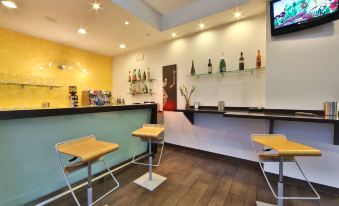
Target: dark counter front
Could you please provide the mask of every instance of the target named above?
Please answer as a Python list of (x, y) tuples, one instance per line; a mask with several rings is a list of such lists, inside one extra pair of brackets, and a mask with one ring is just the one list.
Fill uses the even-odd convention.
[[(319, 110), (298, 110), (276, 109), (259, 109), (247, 107), (225, 107), (225, 112), (219, 112), (216, 107), (201, 107), (200, 109), (196, 110), (192, 108), (190, 109), (180, 109), (176, 111), (182, 112), (193, 125), (194, 123), (194, 114), (199, 113), (204, 113), (221, 115), (224, 117), (238, 118), (257, 119), (269, 120), (269, 133), (272, 134), (274, 133), (274, 120), (289, 121), (309, 122), (322, 123), (326, 123), (333, 124), (334, 130), (334, 145), (339, 145), (339, 117), (330, 117), (324, 116), (323, 111)], [(300, 115), (296, 114), (297, 112), (310, 113), (315, 114), (311, 116), (307, 115)]]
[(54, 116), (74, 115), (77, 114), (98, 113), (102, 112), (121, 111), (131, 110), (144, 109), (151, 109), (152, 111), (151, 119), (151, 123), (157, 123), (157, 104), (136, 104), (134, 105), (118, 105), (110, 106), (86, 107), (64, 108), (50, 108), (34, 109), (12, 110), (0, 110), (0, 120), (18, 119), (25, 118), (45, 117)]

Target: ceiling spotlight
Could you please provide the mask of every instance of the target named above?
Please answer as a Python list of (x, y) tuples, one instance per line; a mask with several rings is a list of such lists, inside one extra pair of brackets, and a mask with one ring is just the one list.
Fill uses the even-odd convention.
[(234, 17), (239, 18), (241, 17), (241, 12), (238, 11), (234, 13)]
[(199, 26), (200, 29), (204, 29), (205, 28), (205, 24), (204, 23), (200, 23)]
[(121, 44), (118, 46), (122, 49), (125, 49), (126, 47), (126, 45), (122, 43), (123, 44)]
[(14, 1), (8, 0), (4, 0), (0, 2), (6, 7), (12, 9), (16, 9), (17, 7), (16, 3)]
[(101, 3), (93, 2), (95, 3), (91, 3), (92, 7), (93, 10), (97, 11), (101, 9), (101, 5), (100, 7)]
[(82, 35), (87, 34), (87, 31), (83, 28), (82, 27), (78, 29), (78, 33)]
[(172, 37), (176, 37), (177, 35), (174, 31), (171, 35)]
[(125, 21), (124, 23), (125, 25), (129, 25), (130, 24), (129, 21)]

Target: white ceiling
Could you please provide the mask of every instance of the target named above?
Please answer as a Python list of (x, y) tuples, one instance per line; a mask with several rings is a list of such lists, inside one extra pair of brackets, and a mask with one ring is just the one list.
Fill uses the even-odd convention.
[(199, 1), (197, 0), (144, 0), (145, 2), (158, 12), (163, 15), (173, 11), (181, 7), (183, 7), (195, 2)]
[[(199, 22), (204, 22), (207, 29), (237, 20), (232, 14), (237, 10), (242, 11), (244, 18), (265, 12), (265, 0), (249, 0), (249, 3), (196, 20), (191, 21), (187, 23), (176, 24), (177, 26), (163, 31), (153, 24), (147, 21), (147, 19), (153, 19), (157, 24), (157, 20), (149, 13), (140, 13), (140, 7), (135, 9), (139, 9), (139, 13), (133, 12), (121, 7), (121, 4), (128, 2), (137, 2), (134, 0), (112, 0), (96, 0), (101, 3), (102, 10), (98, 12), (91, 10), (91, 6), (92, 0), (17, 0), (18, 9), (12, 11), (0, 5), (0, 27), (9, 29), (28, 34), (45, 39), (109, 56), (113, 56), (161, 42), (167, 41), (172, 39), (170, 33), (174, 31), (178, 34), (178, 38), (192, 33), (199, 32), (198, 25)], [(184, 7), (188, 7), (198, 0), (145, 0), (160, 12), (172, 14)], [(88, 35), (79, 35), (76, 30), (81, 26), (86, 28)], [(120, 43), (126, 44), (127, 48), (123, 50), (118, 47)], [(164, 5), (168, 5), (166, 9), (158, 7), (164, 1)], [(124, 25), (125, 20), (129, 21), (131, 25)], [(141, 15), (146, 18), (136, 17)], [(129, 4), (133, 9), (133, 3)], [(51, 21), (46, 21), (47, 17)]]

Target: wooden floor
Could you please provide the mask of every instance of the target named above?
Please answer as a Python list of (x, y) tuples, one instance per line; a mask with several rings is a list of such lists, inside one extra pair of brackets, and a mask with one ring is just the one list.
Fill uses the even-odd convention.
[[(254, 167), (241, 165), (231, 162), (206, 156), (190, 151), (184, 151), (166, 145), (161, 165), (153, 171), (168, 178), (165, 182), (152, 192), (148, 191), (137, 185), (132, 181), (147, 172), (147, 167), (139, 165), (134, 165), (116, 174), (116, 176), (121, 185), (119, 189), (115, 191), (96, 205), (122, 206), (192, 206), (196, 205), (201, 206), (255, 206), (255, 200), (267, 202), (272, 204), (276, 202), (258, 168)], [(321, 193), (321, 201), (303, 201), (299, 200), (291, 201), (286, 201), (286, 206), (339, 206), (339, 201), (338, 196), (329, 194)], [(100, 181), (94, 186), (95, 196), (102, 194), (114, 186), (108, 176), (104, 181)], [(310, 195), (310, 192), (299, 186), (286, 185), (286, 190), (285, 195)], [(50, 204), (54, 206), (76, 205), (73, 198), (69, 195)], [(83, 190), (76, 193), (83, 205), (86, 205), (86, 191)]]

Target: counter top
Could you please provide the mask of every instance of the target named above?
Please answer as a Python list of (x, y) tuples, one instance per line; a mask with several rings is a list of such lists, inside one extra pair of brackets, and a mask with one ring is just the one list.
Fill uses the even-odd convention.
[(337, 117), (332, 117), (321, 115), (312, 116), (300, 115), (295, 114), (295, 112), (291, 113), (287, 113), (267, 112), (259, 112), (239, 111), (227, 111), (222, 115), (225, 117), (245, 118), (262, 119), (267, 119), (282, 120), (293, 121), (314, 122), (332, 123), (339, 122), (339, 118)]
[[(247, 107), (226, 107), (224, 112), (219, 112), (216, 107), (202, 107), (197, 110), (192, 108), (188, 109), (178, 109), (177, 112), (192, 113), (199, 113), (220, 114), (226, 117), (244, 118), (263, 119), (287, 120), (294, 121), (302, 121), (317, 122), (332, 123), (339, 122), (339, 117), (324, 116), (323, 111), (317, 110), (298, 110), (276, 109), (258, 109)], [(305, 115), (299, 115), (295, 112), (301, 112), (310, 113), (315, 114), (311, 116)]]
[[(216, 107), (201, 107), (197, 110), (192, 108), (188, 109), (178, 109), (177, 112), (182, 112), (191, 123), (194, 124), (194, 114), (199, 113), (204, 113), (221, 115), (224, 117), (239, 118), (256, 119), (260, 119), (269, 120), (269, 133), (272, 134), (274, 133), (274, 120), (291, 121), (307, 122), (324, 123), (328, 123), (333, 124), (334, 134), (334, 145), (339, 145), (339, 117), (324, 116), (324, 112), (320, 110), (299, 110), (277, 109), (265, 109), (261, 108), (239, 107), (225, 107), (225, 112), (219, 112)], [(297, 114), (301, 112), (304, 113), (312, 113), (312, 115), (303, 115)]]
[(76, 114), (95, 113), (101, 112), (120, 111), (128, 110), (143, 109), (152, 109), (156, 117), (157, 108), (157, 104), (135, 104), (131, 105), (123, 105), (101, 106), (86, 106), (82, 107), (54, 108), (48, 108), (26, 109), (3, 110), (0, 110), (0, 120), (16, 119), (25, 118), (45, 117), (49, 116), (72, 115)]

